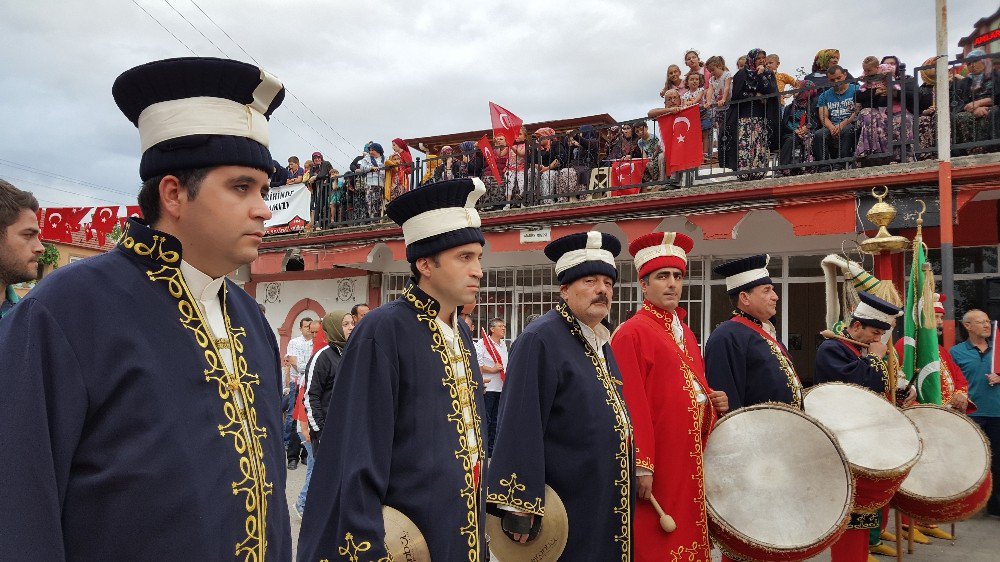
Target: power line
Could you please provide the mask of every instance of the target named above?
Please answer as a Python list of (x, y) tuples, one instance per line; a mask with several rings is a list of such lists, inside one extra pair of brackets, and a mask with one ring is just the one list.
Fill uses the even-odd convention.
[[(205, 17), (245, 54), (260, 67), (264, 66), (261, 63), (242, 47), (243, 46), (231, 36), (210, 16), (200, 7), (195, 0), (189, 0)], [(295, 93), (286, 88), (286, 92), (296, 101), (327, 127), (338, 137), (353, 149), (356, 145), (348, 140), (300, 99)], [(335, 144), (317, 131), (316, 132), (336, 148)], [(338, 150), (348, 158), (352, 157), (338, 148)]]
[(123, 205), (121, 203), (100, 197), (83, 193), (62, 189), (57, 187), (40, 183), (29, 179), (10, 176), (7, 176), (8, 181), (36, 185), (43, 188), (61, 192), (67, 194), (86, 198), (111, 204), (112, 205)]
[(138, 3), (136, 0), (131, 0), (133, 4), (134, 4), (145, 13), (158, 24), (162, 28), (169, 34), (186, 48), (193, 56), (197, 56), (193, 49), (192, 49), (175, 35), (155, 17)]
[(196, 26), (168, 0), (163, 0), (166, 4), (194, 29), (213, 45), (225, 58), (232, 58), (210, 38)]
[(133, 196), (134, 192), (123, 191), (71, 177), (64, 176), (29, 166), (24, 164), (0, 158), (0, 165), (5, 165), (12, 168), (36, 174), (47, 176), (92, 188), (124, 195)]

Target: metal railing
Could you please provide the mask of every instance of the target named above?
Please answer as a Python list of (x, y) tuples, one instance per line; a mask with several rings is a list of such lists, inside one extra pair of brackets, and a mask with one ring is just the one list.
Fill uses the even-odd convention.
[[(932, 67), (914, 67), (912, 75), (886, 76), (879, 81), (867, 76), (846, 81), (864, 88), (853, 111), (854, 123), (836, 138), (820, 124), (817, 100), (826, 83), (810, 99), (806, 108), (793, 109), (795, 96), (804, 90), (789, 90), (731, 100), (717, 115), (701, 115), (712, 125), (701, 132), (711, 136), (711, 150), (699, 167), (669, 175), (665, 173), (663, 138), (656, 119), (644, 118), (564, 132), (541, 138), (529, 132), (512, 147), (494, 146), (499, 174), (497, 178), (478, 147), (415, 159), (410, 166), (365, 163), (365, 167), (315, 182), (313, 197), (329, 207), (314, 206), (313, 230), (349, 227), (385, 221), (385, 204), (399, 193), (455, 177), (481, 177), (488, 190), (477, 206), (485, 211), (558, 204), (670, 189), (681, 189), (699, 183), (786, 176), (928, 159), (936, 156), (936, 107), (933, 103), (932, 86), (918, 85), (919, 72)], [(966, 106), (969, 96), (984, 95), (959, 79), (951, 81), (952, 152), (956, 155), (1000, 150), (1000, 107), (996, 84), (992, 85), (991, 105), (970, 113)], [(622, 164), (644, 165), (640, 181), (613, 181)], [(948, 63), (950, 68), (973, 65), (984, 59), (996, 60), (1000, 53)], [(644, 122), (649, 134), (636, 139), (633, 127)]]

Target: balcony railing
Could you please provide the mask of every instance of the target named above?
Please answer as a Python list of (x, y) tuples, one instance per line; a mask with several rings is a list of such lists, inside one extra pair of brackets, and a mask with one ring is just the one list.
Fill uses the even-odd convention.
[[(664, 173), (662, 136), (655, 119), (642, 118), (539, 138), (530, 133), (511, 149), (496, 148), (500, 180), (496, 179), (482, 152), (476, 149), (415, 159), (409, 170), (400, 165), (354, 170), (336, 178), (317, 181), (315, 199), (337, 203), (316, 210), (313, 230), (325, 230), (388, 221), (384, 214), (385, 203), (398, 193), (455, 177), (481, 177), (488, 190), (477, 206), (485, 211), (546, 205), (689, 187), (694, 184), (788, 176), (935, 158), (937, 153), (936, 120), (939, 109), (934, 101), (933, 84), (917, 85), (920, 72), (934, 67), (916, 67), (910, 75), (884, 77), (884, 88), (863, 77), (848, 82), (865, 86), (865, 93), (858, 94), (855, 124), (836, 140), (820, 126), (815, 92), (800, 115), (790, 107), (802, 89), (732, 101), (702, 134), (712, 136), (711, 150), (700, 167), (669, 175)], [(949, 62), (949, 69), (986, 65), (982, 85), (994, 80), (990, 88), (975, 88), (970, 78), (957, 78), (950, 81), (951, 148), (954, 156), (1000, 150), (1000, 79), (1000, 73), (989, 70), (990, 63), (1000, 58), (1000, 54)], [(732, 165), (753, 137), (740, 129), (740, 120), (747, 119), (746, 124), (760, 123), (763, 117), (764, 156), (753, 166)], [(647, 158), (649, 163), (639, 182), (612, 186), (612, 168), (624, 158)], [(625, 139), (623, 129), (646, 123), (652, 140)], [(969, 111), (969, 102), (984, 106)]]

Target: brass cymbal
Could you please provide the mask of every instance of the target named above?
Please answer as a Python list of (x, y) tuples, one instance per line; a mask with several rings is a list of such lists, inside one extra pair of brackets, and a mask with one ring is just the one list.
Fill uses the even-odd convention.
[(541, 527), (537, 537), (527, 544), (521, 544), (510, 539), (502, 530), (500, 517), (487, 514), (486, 529), (490, 539), (490, 552), (502, 562), (555, 562), (560, 558), (566, 546), (568, 538), (568, 516), (564, 505), (558, 495), (550, 486), (546, 485), (545, 489), (544, 510)]

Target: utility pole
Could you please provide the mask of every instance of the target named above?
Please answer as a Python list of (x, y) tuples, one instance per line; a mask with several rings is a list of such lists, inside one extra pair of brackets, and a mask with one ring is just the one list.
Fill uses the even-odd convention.
[(943, 331), (944, 347), (949, 348), (955, 344), (954, 288), (953, 233), (953, 211), (951, 153), (951, 119), (949, 94), (948, 61), (947, 0), (935, 0), (936, 16), (936, 55), (935, 100), (937, 123), (937, 149), (939, 165), (938, 173), (940, 210), (940, 242), (942, 285), (942, 293), (946, 294)]

